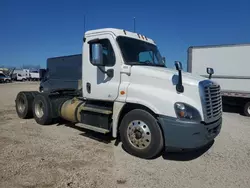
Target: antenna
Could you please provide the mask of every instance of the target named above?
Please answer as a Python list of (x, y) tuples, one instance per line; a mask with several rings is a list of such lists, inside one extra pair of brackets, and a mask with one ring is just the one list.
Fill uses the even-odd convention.
[(134, 19), (134, 33), (136, 31), (136, 27), (135, 16)]
[(85, 17), (86, 17), (84, 13), (84, 35), (85, 33), (85, 28), (86, 30), (85, 25), (86, 25), (85, 22)]

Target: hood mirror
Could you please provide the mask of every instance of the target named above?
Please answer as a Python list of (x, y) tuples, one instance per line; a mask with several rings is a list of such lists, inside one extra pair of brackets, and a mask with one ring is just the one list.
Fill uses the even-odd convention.
[(207, 74), (209, 74), (209, 79), (211, 79), (211, 78), (214, 73), (214, 69), (213, 68), (209, 68), (208, 66), (207, 70)]
[(177, 92), (181, 93), (184, 92), (184, 88), (182, 84), (182, 63), (178, 61), (175, 61), (175, 65), (176, 69), (177, 70), (179, 75), (178, 76), (178, 82), (176, 86), (176, 88)]
[(166, 58), (164, 57), (162, 57), (162, 60), (165, 65), (166, 62)]
[(175, 66), (177, 71), (181, 71), (182, 69), (182, 63), (178, 61), (175, 61)]

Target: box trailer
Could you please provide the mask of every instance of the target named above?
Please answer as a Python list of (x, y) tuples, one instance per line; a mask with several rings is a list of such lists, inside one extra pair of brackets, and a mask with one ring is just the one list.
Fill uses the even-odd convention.
[(188, 54), (187, 71), (196, 74), (207, 77), (206, 68), (211, 66), (214, 70), (214, 74), (211, 79), (218, 83), (221, 87), (221, 91), (222, 95), (223, 103), (227, 104), (236, 105), (240, 106), (245, 116), (250, 116), (250, 44), (232, 44), (228, 45), (221, 45), (199, 46), (191, 46), (188, 50)]

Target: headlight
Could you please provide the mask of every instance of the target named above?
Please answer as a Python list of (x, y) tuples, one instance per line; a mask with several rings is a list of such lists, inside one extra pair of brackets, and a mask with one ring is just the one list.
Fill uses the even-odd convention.
[(175, 110), (176, 114), (179, 119), (188, 120), (197, 121), (201, 121), (201, 117), (199, 111), (193, 107), (187, 104), (179, 102), (178, 102), (173, 106), (175, 106)]

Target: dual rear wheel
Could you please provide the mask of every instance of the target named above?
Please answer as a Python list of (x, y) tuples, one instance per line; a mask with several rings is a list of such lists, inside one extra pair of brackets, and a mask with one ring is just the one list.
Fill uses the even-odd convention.
[(42, 95), (37, 91), (28, 91), (26, 92), (22, 92), (18, 93), (18, 94), (15, 101), (16, 103), (16, 111), (19, 117), (23, 119), (25, 119), (34, 118), (37, 123), (41, 125), (48, 125), (52, 123), (53, 119), (52, 105), (48, 96), (49, 95)]

